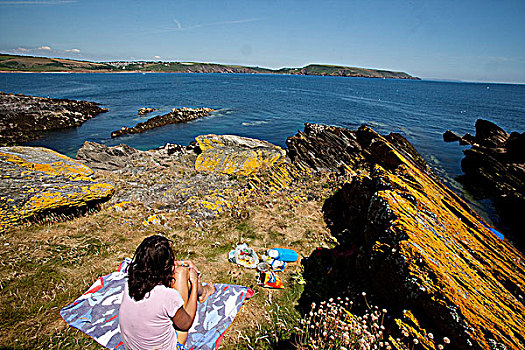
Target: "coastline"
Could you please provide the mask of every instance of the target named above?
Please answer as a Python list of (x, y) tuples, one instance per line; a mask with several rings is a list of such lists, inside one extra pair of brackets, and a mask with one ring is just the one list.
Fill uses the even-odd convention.
[(56, 58), (13, 55), (0, 53), (0, 72), (18, 72), (23, 73), (30, 72), (45, 73), (49, 72), (56, 73), (111, 73), (115, 72), (136, 73), (156, 72), (161, 73), (220, 73), (300, 75), (356, 77), (421, 80), (405, 72), (388, 70), (312, 63), (302, 67), (285, 67), (278, 69), (273, 69), (255, 66), (232, 65), (219, 63), (162, 61), (123, 61), (101, 62), (82, 61)]
[(136, 71), (138, 70), (130, 71), (91, 71), (87, 70), (83, 71), (4, 71), (0, 70), (0, 73), (12, 74), (16, 73), (27, 74), (88, 74), (92, 73), (99, 74), (172, 74), (231, 74), (254, 75), (303, 76), (312, 76), (331, 77), (354, 78), (386, 79), (403, 80), (424, 80), (418, 77), (405, 78), (395, 77), (390, 77), (368, 76), (362, 75), (350, 76), (340, 75), (318, 74), (285, 73), (278, 73), (266, 72), (262, 73), (256, 72), (252, 72), (248, 73), (244, 72), (213, 72), (211, 71), (207, 72), (185, 71), (178, 72), (168, 71)]

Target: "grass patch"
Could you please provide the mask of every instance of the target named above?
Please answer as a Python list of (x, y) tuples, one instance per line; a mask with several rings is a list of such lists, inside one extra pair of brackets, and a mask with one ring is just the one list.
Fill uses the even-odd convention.
[(243, 221), (236, 226), (236, 230), (239, 232), (237, 241), (239, 242), (243, 242), (247, 240), (249, 241), (254, 239), (257, 238), (257, 233), (255, 228), (248, 223), (248, 221)]
[[(292, 247), (303, 256), (309, 256), (316, 247), (329, 245), (329, 233), (321, 213), (322, 199), (294, 202), (284, 193), (259, 194), (255, 193), (243, 207), (246, 215), (224, 214), (211, 221), (196, 223), (183, 212), (163, 212), (167, 224), (143, 226), (143, 222), (153, 211), (139, 204), (133, 204), (121, 211), (111, 209), (112, 203), (104, 204), (100, 211), (63, 221), (54, 221), (26, 224), (0, 236), (0, 331), (0, 348), (13, 349), (102, 349), (99, 345), (84, 334), (68, 326), (60, 317), (59, 310), (72, 302), (89, 288), (99, 276), (115, 271), (122, 259), (132, 256), (139, 243), (147, 236), (161, 233), (172, 240), (178, 258), (193, 259), (203, 274), (203, 281), (208, 282), (238, 284), (253, 288), (256, 293), (245, 305), (226, 334), (222, 344), (223, 349), (252, 348), (270, 348), (283, 345), (287, 335), (286, 326), (293, 325), (298, 316), (296, 306), (304, 287), (300, 284), (301, 266), (290, 264), (280, 275), (285, 285), (285, 290), (267, 290), (256, 285), (256, 271), (230, 263), (227, 259), (228, 252), (240, 243), (246, 242), (260, 254), (275, 245)], [(324, 198), (321, 186), (316, 198)], [(276, 317), (269, 323), (266, 317)]]

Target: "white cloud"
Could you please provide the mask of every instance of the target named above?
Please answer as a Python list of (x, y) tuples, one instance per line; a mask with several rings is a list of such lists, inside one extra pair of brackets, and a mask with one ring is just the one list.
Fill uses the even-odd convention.
[(77, 57), (82, 56), (81, 50), (76, 48), (63, 50), (61, 49), (55, 49), (47, 45), (43, 45), (43, 46), (31, 48), (21, 47), (9, 50), (11, 52), (16, 54), (31, 55), (40, 56), (40, 55), (48, 57), (69, 57), (73, 56)]
[(154, 56), (155, 59), (160, 59), (162, 57), (158, 56)]

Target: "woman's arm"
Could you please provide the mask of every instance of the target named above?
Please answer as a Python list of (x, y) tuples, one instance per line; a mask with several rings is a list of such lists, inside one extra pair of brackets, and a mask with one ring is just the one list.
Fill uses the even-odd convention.
[(175, 287), (184, 299), (184, 304), (176, 313), (172, 319), (177, 328), (183, 331), (187, 331), (193, 323), (197, 309), (198, 287), (198, 276), (196, 270), (189, 268), (176, 269), (176, 276)]

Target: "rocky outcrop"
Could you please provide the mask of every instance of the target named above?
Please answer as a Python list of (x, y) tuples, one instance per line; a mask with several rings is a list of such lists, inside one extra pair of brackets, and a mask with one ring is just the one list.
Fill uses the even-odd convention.
[(279, 161), (283, 161), (286, 156), (286, 152), (279, 147), (269, 143), (268, 142), (231, 135), (205, 135), (196, 137), (197, 144), (202, 152), (198, 156), (195, 163), (195, 169), (199, 171), (206, 171), (219, 172), (227, 174), (249, 175), (263, 168), (269, 168)]
[(138, 110), (137, 115), (145, 115), (152, 112), (156, 110), (155, 108), (143, 107)]
[(125, 145), (111, 147), (91, 142), (85, 142), (83, 146), (77, 153), (76, 158), (97, 171), (97, 176), (114, 180), (117, 192), (112, 199), (112, 203), (137, 203), (153, 210), (172, 211), (179, 211), (183, 212), (197, 222), (208, 220), (232, 208), (241, 190), (240, 186), (229, 176), (220, 172), (197, 172), (194, 167), (197, 156), (201, 151), (196, 144), (185, 146), (169, 144), (154, 150), (140, 151)]
[[(325, 269), (316, 278), (328, 284), (328, 288), (334, 297), (342, 291), (330, 285), (335, 277), (356, 276), (370, 293), (389, 309), (389, 316), (400, 317), (401, 313), (411, 315), (410, 319), (398, 322), (411, 336), (420, 338), (420, 344), (429, 349), (425, 329), (432, 331), (435, 336), (447, 336), (455, 349), (522, 349), (525, 345), (525, 303), (525, 259), (511, 244), (496, 237), (478, 215), (463, 201), (437, 179), (417, 153), (401, 135), (393, 134), (383, 137), (366, 127), (351, 131), (335, 127), (306, 125), (305, 132), (288, 139), (287, 144), (293, 151), (292, 160), (319, 169), (352, 169), (354, 174), (344, 182), (334, 196), (327, 200), (324, 207), (326, 219), (339, 242), (331, 257), (342, 251), (349, 251), (351, 261), (338, 275), (331, 271), (333, 277), (327, 278)], [(322, 261), (320, 266), (331, 266)], [(356, 282), (348, 279), (349, 284)]]
[[(299, 132), (293, 137), (287, 138), (287, 153), (294, 165), (313, 169), (315, 171), (325, 171), (351, 175), (363, 171), (368, 172), (370, 162), (380, 162), (391, 168), (399, 166), (399, 159), (390, 149), (381, 144), (373, 144), (372, 141), (376, 135), (373, 131), (369, 132), (362, 131), (372, 129), (362, 129), (358, 132), (343, 128), (309, 123), (305, 123), (304, 132)], [(430, 168), (409, 142), (399, 134), (392, 133), (386, 137), (391, 144), (398, 145), (398, 149), (420, 169), (434, 176)]]
[(122, 136), (122, 135), (139, 133), (156, 128), (171, 124), (188, 122), (200, 118), (210, 115), (213, 109), (209, 108), (186, 108), (185, 107), (178, 109), (174, 109), (168, 114), (153, 117), (145, 122), (138, 123), (135, 127), (130, 128), (124, 127), (111, 133), (111, 138)]
[(459, 179), (464, 186), (478, 198), (494, 198), (496, 208), (503, 219), (503, 231), (509, 234), (523, 249), (525, 241), (523, 234), (523, 227), (525, 227), (525, 219), (522, 215), (525, 211), (525, 133), (514, 132), (509, 134), (489, 120), (478, 119), (475, 125), (476, 131), (475, 136), (467, 134), (459, 141), (463, 144), (470, 144), (471, 148), (464, 150), (465, 157), (461, 160), (461, 165), (464, 175)]
[(92, 102), (38, 97), (28, 96), (20, 94), (7, 94), (0, 91), (0, 146), (6, 146), (19, 144), (36, 139), (41, 136), (44, 131), (80, 126), (84, 122), (107, 110)]
[[(269, 191), (286, 190), (292, 181), (299, 177), (299, 173), (286, 158), (286, 152), (279, 147), (263, 141), (230, 135), (203, 135), (187, 146), (168, 144), (158, 149), (147, 151), (139, 151), (125, 145), (110, 147), (86, 141), (75, 157), (97, 171), (98, 175), (113, 180), (118, 190), (112, 200), (118, 203), (131, 202), (140, 203), (150, 208), (171, 211), (182, 211), (198, 222), (211, 219), (225, 212), (237, 212), (249, 198), (250, 193)], [(292, 201), (306, 196), (294, 190), (290, 190)], [(243, 177), (244, 181), (239, 181), (239, 177)]]
[(140, 151), (124, 144), (112, 147), (108, 147), (94, 142), (86, 141), (83, 145), (77, 152), (76, 159), (89, 165), (92, 169), (99, 170), (116, 170), (124, 168), (130, 163), (130, 159), (133, 155), (137, 155)]
[(111, 198), (114, 192), (113, 186), (108, 183), (96, 182), (89, 177), (93, 172), (90, 168), (67, 157), (45, 148), (16, 146), (14, 147), (0, 147), (0, 223), (1, 231), (7, 230), (14, 225), (27, 220), (37, 220), (49, 215), (77, 213), (93, 207)]

